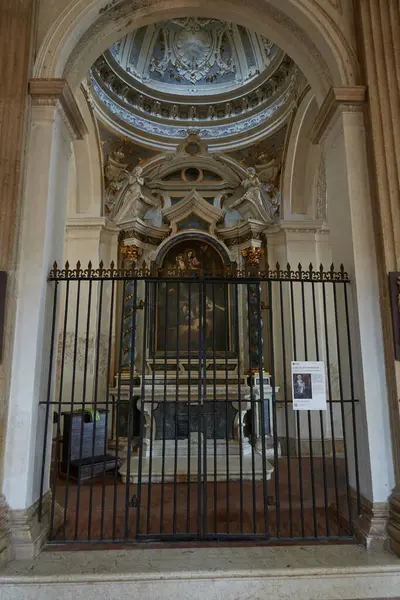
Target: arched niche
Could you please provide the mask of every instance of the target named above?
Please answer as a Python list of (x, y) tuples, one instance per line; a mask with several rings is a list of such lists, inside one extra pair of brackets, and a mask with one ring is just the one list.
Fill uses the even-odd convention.
[(155, 310), (154, 318), (155, 328), (150, 345), (150, 353), (154, 356), (197, 356), (202, 351), (210, 352), (210, 356), (216, 357), (233, 356), (238, 348), (233, 329), (233, 307), (237, 305), (237, 290), (225, 280), (206, 281), (200, 277), (205, 273), (219, 273), (226, 268), (229, 258), (220, 245), (206, 236), (195, 236), (190, 234), (173, 241), (158, 257), (161, 280), (151, 285)]
[(314, 187), (316, 183), (314, 175), (318, 168), (321, 149), (310, 140), (310, 131), (318, 112), (318, 106), (314, 95), (310, 89), (302, 100), (291, 124), (290, 134), (288, 140), (282, 187), (283, 191), (282, 214), (283, 219), (313, 218), (312, 196)]
[(155, 266), (162, 270), (165, 266), (165, 262), (170, 252), (171, 252), (180, 245), (186, 245), (194, 247), (201, 243), (205, 244), (211, 247), (221, 259), (220, 268), (230, 269), (233, 265), (233, 264), (225, 245), (218, 240), (204, 233), (194, 232), (183, 232), (166, 241), (160, 248), (155, 260)]

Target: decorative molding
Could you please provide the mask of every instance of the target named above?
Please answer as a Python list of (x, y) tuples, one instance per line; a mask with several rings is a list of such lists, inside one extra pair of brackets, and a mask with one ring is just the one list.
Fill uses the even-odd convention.
[(81, 215), (76, 217), (70, 217), (66, 219), (66, 227), (67, 231), (76, 229), (79, 230), (84, 230), (97, 229), (101, 231), (103, 228), (112, 231), (119, 231), (119, 228), (111, 221), (106, 217), (90, 217)]
[(20, 510), (10, 510), (10, 523), (12, 534), (12, 545), (13, 551), (17, 560), (32, 559), (39, 553), (46, 541), (52, 522), (52, 529), (54, 533), (62, 523), (64, 516), (64, 512), (56, 501), (54, 504), (54, 515), (52, 515), (52, 495), (49, 489), (44, 495), (42, 499), (42, 518), (39, 523), (39, 509), (40, 499), (28, 508)]
[(31, 79), (29, 83), (29, 91), (33, 104), (43, 106), (50, 105), (59, 105), (63, 112), (68, 123), (72, 130), (75, 139), (82, 140), (88, 132), (87, 128), (76, 101), (66, 79)]
[(179, 224), (192, 215), (196, 216), (207, 224), (210, 233), (214, 234), (217, 223), (222, 221), (225, 216), (225, 211), (209, 203), (193, 188), (186, 197), (178, 203), (162, 211), (164, 218), (172, 227), (172, 233), (176, 234), (179, 230)]
[(387, 527), (387, 531), (389, 538), (389, 548), (399, 556), (400, 556), (400, 487), (397, 487), (392, 493), (389, 499), (389, 518)]
[(10, 525), (10, 519), (9, 508), (6, 502), (4, 495), (0, 495), (0, 566), (1, 566), (7, 563), (13, 558), (12, 543), (12, 537)]
[(352, 112), (362, 109), (366, 98), (366, 86), (334, 86), (329, 91), (322, 105), (311, 129), (310, 138), (313, 144), (318, 144), (326, 134), (331, 123), (338, 110), (342, 110), (345, 112)]
[[(354, 534), (357, 540), (368, 549), (382, 549), (388, 537), (387, 527), (389, 515), (389, 503), (383, 503), (373, 502), (361, 495), (360, 502), (359, 511), (358, 511), (356, 494), (354, 489), (350, 489), (350, 512)], [(348, 530), (349, 528), (349, 506), (347, 494), (344, 493), (339, 496), (339, 518), (341, 526)], [(337, 521), (337, 506), (332, 504), (330, 508), (331, 517)]]
[(242, 136), (261, 127), (265, 128), (265, 123), (268, 123), (268, 129), (273, 129), (280, 116), (287, 107), (291, 108), (295, 98), (295, 91), (298, 86), (298, 73), (294, 70), (291, 76), (286, 79), (286, 85), (278, 90), (278, 94), (274, 94), (270, 103), (261, 105), (260, 110), (250, 115), (245, 111), (243, 119), (235, 117), (220, 125), (214, 123), (219, 121), (206, 121), (205, 125), (201, 120), (190, 120), (174, 123), (175, 121), (153, 115), (149, 116), (144, 112), (140, 112), (134, 108), (120, 104), (117, 100), (117, 96), (108, 90), (103, 89), (92, 76), (91, 82), (92, 96), (96, 114), (102, 121), (106, 121), (105, 109), (115, 118), (119, 119), (129, 131), (137, 130), (144, 134), (180, 141), (186, 138), (192, 125), (198, 126), (201, 138), (209, 140), (223, 140), (227, 137)]
[(170, 235), (170, 228), (165, 226), (161, 227), (156, 227), (144, 221), (137, 217), (130, 222), (132, 226), (128, 229), (121, 231), (119, 238), (120, 241), (134, 239), (140, 240), (143, 243), (157, 246)]
[(316, 217), (319, 219), (326, 220), (327, 216), (327, 195), (326, 172), (324, 155), (322, 153), (321, 156), (318, 173), (317, 186), (316, 211)]
[(249, 219), (241, 222), (239, 224), (231, 227), (219, 226), (216, 230), (217, 235), (223, 240), (227, 247), (237, 246), (250, 241), (254, 242), (256, 239), (261, 245), (261, 240), (262, 234), (265, 229), (265, 223), (253, 219)]
[(280, 230), (289, 233), (313, 233), (313, 234), (326, 232), (327, 228), (324, 224), (323, 219), (315, 219), (317, 220), (291, 221), (286, 221), (284, 220), (279, 223)]
[[(224, 84), (221, 90), (214, 82), (207, 89), (207, 94), (193, 95), (193, 88), (181, 95), (176, 85), (166, 83), (164, 91), (157, 91), (157, 80), (147, 79), (145, 84), (139, 82), (135, 75), (117, 62), (109, 51), (103, 54), (92, 67), (88, 81), (89, 86), (95, 81), (107, 93), (118, 102), (132, 110), (137, 111), (165, 121), (170, 120), (185, 121), (189, 127), (194, 121), (237, 120), (244, 113), (252, 113), (263, 105), (269, 102), (288, 84), (284, 83), (296, 76), (299, 82), (303, 77), (291, 59), (278, 50), (274, 59), (265, 70), (261, 66), (260, 73), (251, 85), (238, 82), (233, 94)], [(130, 56), (124, 45), (123, 53), (124, 57)], [(126, 39), (133, 40), (132, 33)]]

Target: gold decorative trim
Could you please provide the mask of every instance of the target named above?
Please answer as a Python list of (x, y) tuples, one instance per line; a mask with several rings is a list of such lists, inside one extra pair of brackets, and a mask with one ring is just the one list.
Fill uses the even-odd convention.
[(261, 260), (264, 255), (264, 248), (259, 247), (257, 248), (252, 246), (241, 251), (242, 256), (246, 259), (246, 263), (249, 265), (258, 267)]
[(98, 268), (94, 268), (90, 260), (86, 269), (82, 267), (81, 262), (77, 261), (76, 268), (71, 268), (67, 261), (64, 268), (59, 268), (58, 263), (54, 263), (48, 277), (48, 281), (71, 280), (86, 280), (138, 278), (138, 279), (155, 278), (165, 279), (174, 278), (181, 280), (224, 278), (228, 280), (233, 280), (246, 278), (258, 280), (307, 281), (351, 282), (342, 264), (337, 272), (333, 264), (328, 271), (321, 264), (318, 270), (314, 270), (313, 265), (309, 265), (308, 269), (303, 269), (302, 264), (297, 265), (297, 269), (293, 269), (289, 263), (283, 269), (278, 262), (272, 270), (268, 264), (262, 269), (255, 268), (254, 265), (241, 270), (234, 267), (210, 271), (199, 271), (194, 275), (193, 271), (164, 272), (162, 268), (153, 263), (150, 267), (144, 261), (140, 264), (128, 269), (124, 268), (117, 269), (112, 261), (109, 268), (105, 268), (102, 260)]
[(127, 260), (131, 260), (129, 261), (136, 262), (143, 254), (143, 250), (137, 246), (132, 244), (133, 245), (122, 245), (120, 248), (120, 252), (124, 257)]

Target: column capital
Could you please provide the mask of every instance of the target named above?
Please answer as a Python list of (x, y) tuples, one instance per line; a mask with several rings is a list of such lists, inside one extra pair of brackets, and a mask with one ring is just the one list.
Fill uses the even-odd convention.
[(367, 86), (332, 86), (326, 96), (320, 108), (317, 116), (310, 131), (310, 138), (313, 144), (318, 144), (325, 136), (334, 118), (338, 111), (349, 112), (362, 110), (366, 97)]
[(73, 139), (81, 140), (88, 132), (87, 128), (76, 101), (66, 79), (48, 79), (38, 78), (36, 79), (31, 79), (29, 83), (29, 93), (31, 97), (33, 105), (40, 106), (58, 106), (61, 110), (65, 121), (71, 132)]

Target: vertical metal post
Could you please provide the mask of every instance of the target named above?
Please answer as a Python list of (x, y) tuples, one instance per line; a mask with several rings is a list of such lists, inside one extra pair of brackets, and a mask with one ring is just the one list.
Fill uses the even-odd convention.
[[(104, 521), (105, 513), (106, 483), (106, 457), (107, 451), (108, 429), (110, 404), (109, 400), (110, 392), (111, 362), (112, 353), (113, 331), (114, 311), (115, 289), (115, 280), (111, 280), (111, 287), (110, 310), (108, 344), (107, 367), (107, 377), (106, 406), (105, 429), (106, 434), (104, 438), (104, 445), (103, 449), (104, 457), (102, 482), (101, 507), (100, 540), (104, 540)], [(116, 463), (115, 472), (118, 468), (118, 463)]]
[(280, 503), (280, 481), (279, 472), (278, 449), (277, 419), (276, 416), (276, 391), (275, 368), (274, 328), (273, 317), (273, 288), (272, 281), (268, 280), (269, 322), (270, 351), (271, 361), (271, 376), (272, 398), (273, 439), (274, 452), (275, 490), (276, 514), (276, 537), (280, 537), (281, 522)]
[[(143, 337), (142, 344), (141, 387), (140, 400), (140, 432), (139, 436), (141, 443), (139, 444), (138, 457), (137, 492), (136, 534), (137, 539), (140, 535), (141, 531), (140, 525), (141, 521), (141, 505), (143, 486), (142, 478), (143, 474), (143, 460), (144, 448), (143, 439), (147, 445), (147, 438), (145, 428), (145, 413), (146, 391), (146, 381), (145, 377), (146, 371), (146, 347), (148, 323), (149, 300), (148, 299), (148, 282), (145, 280), (144, 299)], [(128, 454), (130, 463), (131, 447), (130, 442), (128, 439)], [(137, 299), (137, 281), (136, 279), (135, 293), (135, 308)], [(128, 523), (126, 520), (125, 529), (127, 538), (128, 530)], [(130, 483), (130, 470), (128, 470), (128, 477), (127, 482)], [(133, 376), (133, 369), (131, 366), (131, 381)], [(136, 330), (136, 316), (134, 322)], [(129, 396), (132, 398), (132, 391)], [(138, 311), (136, 307), (134, 312)]]
[(285, 421), (285, 432), (286, 438), (288, 489), (289, 511), (289, 537), (293, 539), (293, 518), (292, 495), (291, 459), (291, 454), (289, 430), (289, 423), (288, 404), (291, 403), (291, 398), (289, 401), (288, 394), (289, 390), (287, 372), (287, 360), (286, 347), (284, 310), (283, 299), (283, 282), (279, 280), (280, 296), (280, 319), (282, 342), (283, 377), (284, 385), (284, 399)]
[(80, 432), (80, 437), (78, 471), (78, 479), (77, 500), (75, 526), (75, 535), (74, 539), (77, 540), (79, 532), (79, 518), (81, 494), (81, 479), (82, 457), (83, 451), (84, 429), (85, 411), (87, 400), (86, 401), (87, 387), (88, 366), (89, 352), (90, 326), (92, 298), (92, 291), (93, 283), (92, 279), (89, 279), (88, 284), (88, 296), (87, 315), (85, 337), (84, 369), (82, 396), (82, 414)]
[[(95, 368), (94, 395), (93, 418), (92, 447), (91, 458), (91, 466), (90, 470), (91, 474), (90, 484), (89, 503), (88, 530), (88, 540), (91, 540), (92, 526), (93, 494), (93, 485), (94, 463), (96, 436), (97, 414), (98, 390), (99, 369), (100, 359), (100, 342), (102, 315), (104, 282), (102, 279), (98, 285), (100, 286), (97, 321), (98, 325), (97, 328), (96, 351)], [(107, 432), (105, 432), (105, 437), (107, 436)]]

